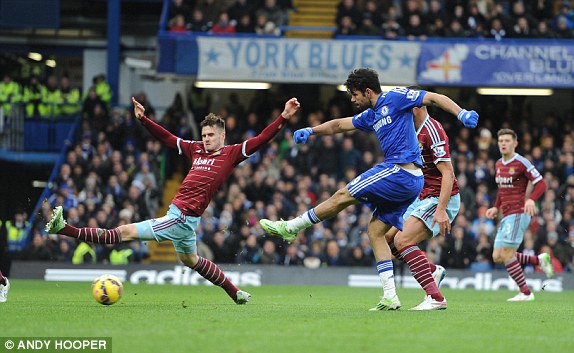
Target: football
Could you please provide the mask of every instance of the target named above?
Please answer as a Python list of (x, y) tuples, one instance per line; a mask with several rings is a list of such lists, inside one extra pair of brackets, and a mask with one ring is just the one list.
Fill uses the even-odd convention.
[(105, 305), (111, 305), (117, 303), (121, 298), (123, 290), (123, 285), (119, 278), (113, 275), (105, 274), (95, 279), (92, 283), (92, 294), (95, 300), (99, 303)]

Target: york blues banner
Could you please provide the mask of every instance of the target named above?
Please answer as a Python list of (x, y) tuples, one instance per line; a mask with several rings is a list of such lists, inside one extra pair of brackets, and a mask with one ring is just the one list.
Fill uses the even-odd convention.
[(311, 40), (276, 38), (198, 37), (198, 80), (253, 81), (342, 84), (352, 69), (359, 67), (371, 67), (379, 72), (381, 83), (387, 84), (408, 85), (415, 84), (416, 64), (420, 49), (420, 43), (402, 42), (392, 42), (377, 40)]
[(417, 81), (421, 84), (436, 85), (514, 87), (574, 87), (574, 42), (570, 41), (519, 41), (499, 42), (489, 41), (458, 43), (432, 42), (424, 43), (421, 48)]

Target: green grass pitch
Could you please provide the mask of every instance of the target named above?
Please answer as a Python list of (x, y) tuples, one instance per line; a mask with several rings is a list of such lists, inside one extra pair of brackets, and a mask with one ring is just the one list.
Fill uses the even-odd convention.
[(509, 291), (442, 290), (450, 303), (447, 311), (413, 312), (406, 310), (418, 304), (423, 298), (423, 290), (397, 289), (404, 308), (394, 312), (367, 312), (378, 300), (380, 289), (327, 286), (268, 286), (243, 288), (253, 295), (251, 303), (241, 306), (234, 304), (220, 288), (209, 286), (136, 285), (125, 283), (123, 299), (115, 305), (105, 306), (96, 303), (91, 296), (90, 283), (49, 282), (13, 279), (8, 303), (0, 304), (0, 337), (70, 337), (102, 336), (113, 337), (113, 352), (222, 352), (229, 353), (270, 352), (349, 352), (394, 352), (455, 353), (573, 352), (574, 291), (558, 293), (536, 292), (536, 301), (525, 303), (507, 303), (506, 299), (516, 294)]

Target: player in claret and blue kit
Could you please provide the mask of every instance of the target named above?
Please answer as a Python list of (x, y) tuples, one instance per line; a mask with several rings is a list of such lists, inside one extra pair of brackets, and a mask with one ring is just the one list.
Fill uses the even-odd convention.
[[(519, 287), (520, 293), (507, 300), (513, 302), (532, 301), (536, 298), (527, 285), (521, 264), (528, 264), (539, 265), (549, 278), (554, 274), (549, 254), (543, 253), (537, 256), (527, 255), (516, 252), (523, 240), (524, 232), (528, 228), (532, 216), (536, 215), (535, 201), (542, 196), (546, 189), (546, 183), (538, 171), (530, 161), (514, 151), (518, 144), (516, 132), (510, 129), (500, 129), (498, 133), (498, 145), (502, 158), (497, 161), (495, 165), (496, 170), (495, 179), (498, 186), (498, 193), (494, 207), (488, 209), (485, 215), (489, 218), (495, 218), (500, 210), (503, 216), (498, 229), (494, 243), (493, 258), (495, 263), (504, 264), (508, 273)], [(529, 181), (533, 184), (534, 188), (527, 200), (526, 191)]]
[(193, 269), (212, 283), (224, 289), (237, 304), (245, 304), (250, 298), (250, 294), (237, 288), (225, 275), (216, 264), (207, 259), (201, 257), (197, 254), (195, 229), (197, 228), (201, 216), (213, 196), (233, 172), (234, 167), (246, 159), (274, 137), (301, 106), (295, 97), (287, 101), (283, 112), (257, 136), (249, 139), (240, 144), (224, 145), (225, 137), (225, 123), (222, 118), (213, 114), (208, 114), (200, 124), (202, 141), (189, 141), (178, 138), (144, 115), (145, 111), (142, 105), (132, 98), (135, 115), (154, 137), (164, 143), (167, 147), (177, 149), (179, 153), (192, 160), (192, 165), (171, 204), (166, 216), (133, 224), (123, 225), (113, 229), (91, 228), (77, 228), (64, 222), (62, 206), (58, 206), (53, 211), (52, 219), (46, 224), (46, 231), (51, 234), (61, 234), (96, 244), (112, 244), (133, 240), (147, 241), (154, 240), (159, 242), (169, 240), (173, 242), (178, 258), (187, 266)]
[[(376, 133), (386, 161), (373, 167), (359, 176), (324, 202), (293, 219), (288, 221), (275, 221), (264, 219), (259, 221), (266, 232), (279, 236), (289, 241), (294, 240), (299, 231), (332, 217), (348, 206), (359, 203), (369, 205), (373, 211), (373, 216), (368, 226), (368, 234), (377, 263), (377, 270), (383, 286), (384, 294), (376, 310), (397, 310), (401, 305), (396, 293), (391, 253), (384, 234), (393, 226), (400, 230), (403, 230), (403, 215), (407, 208), (419, 195), (423, 186), (422, 159), (413, 120), (412, 108), (430, 105), (434, 105), (456, 116), (468, 127), (476, 127), (479, 115), (475, 112), (462, 109), (451, 99), (443, 95), (426, 91), (397, 88), (385, 93), (382, 92), (377, 72), (369, 68), (358, 68), (350, 73), (345, 84), (353, 102), (362, 112), (352, 117), (331, 120), (312, 128), (308, 127), (294, 132), (295, 143), (305, 143), (311, 135), (330, 135), (358, 129)], [(408, 250), (412, 256), (416, 256), (421, 250), (416, 247)], [(443, 301), (439, 293), (436, 300)], [(428, 261), (423, 253), (424, 261)]]

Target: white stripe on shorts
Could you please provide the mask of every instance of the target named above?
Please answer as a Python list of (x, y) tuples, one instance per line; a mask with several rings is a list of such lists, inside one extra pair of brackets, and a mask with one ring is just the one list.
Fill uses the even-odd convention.
[(393, 168), (388, 168), (382, 171), (375, 174), (351, 187), (348, 191), (353, 195), (354, 195), (363, 189), (376, 182), (382, 179), (399, 171), (400, 169), (398, 166), (394, 165)]

